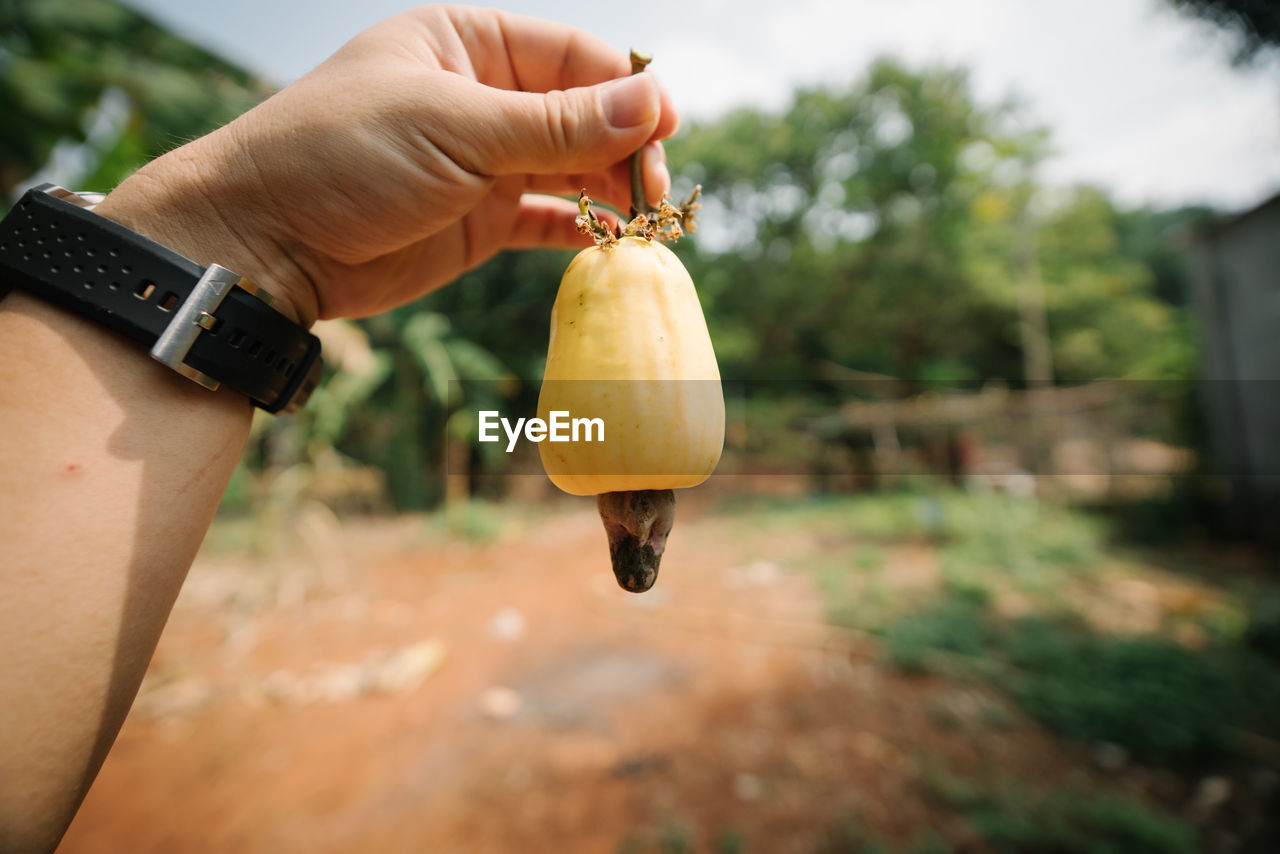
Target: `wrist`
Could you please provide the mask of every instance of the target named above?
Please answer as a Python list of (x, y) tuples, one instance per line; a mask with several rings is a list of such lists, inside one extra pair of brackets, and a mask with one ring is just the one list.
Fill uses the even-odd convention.
[(276, 240), (245, 225), (262, 219), (245, 210), (242, 224), (227, 212), (243, 209), (221, 186), (222, 182), (206, 174), (211, 163), (201, 159), (206, 138), (173, 151), (147, 164), (121, 183), (95, 208), (95, 212), (167, 247), (204, 267), (215, 263), (233, 271), (270, 293), (274, 309), (309, 329), (318, 313), (313, 287), (300, 268)]

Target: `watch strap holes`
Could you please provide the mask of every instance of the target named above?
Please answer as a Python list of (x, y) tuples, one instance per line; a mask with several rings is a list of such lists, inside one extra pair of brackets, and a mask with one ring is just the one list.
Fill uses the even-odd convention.
[(228, 346), (232, 348), (239, 348), (243, 342), (245, 337), (243, 330), (236, 328), (231, 333), (228, 340)]
[(282, 360), (280, 365), (283, 365), (283, 375), (287, 378), (291, 378), (297, 366), (293, 361)]
[(156, 285), (151, 281), (143, 280), (135, 291), (135, 296), (143, 300), (148, 300), (153, 296), (156, 290)]
[(274, 365), (276, 361), (277, 354), (275, 350), (269, 347), (263, 358), (266, 364), (270, 367)]
[(167, 292), (158, 303), (160, 309), (167, 312), (172, 311), (177, 305), (179, 301), (178, 295), (173, 292)]
[(250, 356), (256, 356), (260, 351), (262, 347), (262, 341), (255, 339), (250, 344), (248, 351)]

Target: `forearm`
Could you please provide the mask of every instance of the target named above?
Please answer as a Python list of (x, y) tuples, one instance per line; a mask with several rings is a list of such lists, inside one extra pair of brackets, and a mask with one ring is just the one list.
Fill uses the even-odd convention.
[[(145, 350), (99, 326), (15, 291), (0, 303), (0, 547), (0, 815), (0, 851), (51, 851), (92, 781), (129, 708), (177, 594), (243, 446), (252, 414), (247, 399), (230, 391), (208, 392), (148, 358)], [(201, 243), (228, 245), (202, 222), (148, 222), (157, 200), (126, 186), (104, 203), (106, 213), (192, 257), (205, 253)], [(218, 259), (234, 268), (236, 258)]]

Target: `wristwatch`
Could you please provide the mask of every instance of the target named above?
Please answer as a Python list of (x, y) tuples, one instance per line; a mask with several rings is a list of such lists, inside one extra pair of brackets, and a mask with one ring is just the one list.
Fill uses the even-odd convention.
[(269, 412), (293, 412), (306, 401), (317, 384), (322, 367), (319, 338), (271, 307), (271, 295), (217, 263), (205, 267), (91, 210), (103, 197), (99, 194), (78, 194), (49, 183), (28, 190), (0, 223), (0, 300), (14, 287), (100, 323), (148, 348), (152, 357), (209, 390), (224, 384), (248, 396), (254, 405)]

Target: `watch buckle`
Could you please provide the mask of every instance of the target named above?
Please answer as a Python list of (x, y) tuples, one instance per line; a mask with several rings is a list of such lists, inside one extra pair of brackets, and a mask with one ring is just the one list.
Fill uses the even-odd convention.
[(186, 364), (185, 359), (200, 334), (213, 326), (215, 312), (231, 289), (238, 286), (248, 290), (268, 304), (272, 301), (270, 295), (233, 272), (213, 263), (205, 271), (185, 301), (177, 308), (173, 317), (150, 351), (153, 358), (185, 377), (210, 390), (216, 390), (221, 386), (219, 381)]

